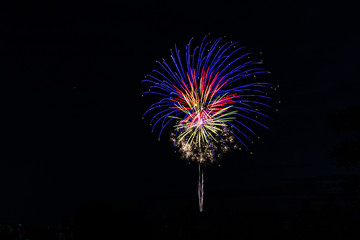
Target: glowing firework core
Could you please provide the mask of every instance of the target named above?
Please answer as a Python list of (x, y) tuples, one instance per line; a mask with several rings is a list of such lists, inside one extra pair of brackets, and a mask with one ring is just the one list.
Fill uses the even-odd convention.
[(227, 127), (227, 122), (232, 120), (233, 118), (229, 116), (237, 112), (235, 111), (228, 111), (227, 107), (224, 108), (224, 105), (233, 103), (238, 94), (229, 94), (225, 92), (224, 94), (219, 94), (219, 91), (226, 85), (228, 81), (222, 81), (222, 79), (218, 79), (218, 73), (214, 74), (207, 69), (207, 70), (203, 67), (199, 78), (196, 78), (195, 73), (195, 69), (191, 70), (192, 74), (187, 73), (187, 83), (182, 79), (179, 87), (173, 86), (176, 90), (176, 96), (171, 99), (175, 103), (175, 107), (171, 107), (182, 111), (186, 117), (181, 120), (179, 124), (175, 126), (180, 133), (179, 139), (187, 138), (187, 142), (191, 145), (194, 141), (200, 148), (203, 143), (211, 144), (211, 140), (215, 140), (216, 135), (220, 132), (222, 132), (222, 128)]

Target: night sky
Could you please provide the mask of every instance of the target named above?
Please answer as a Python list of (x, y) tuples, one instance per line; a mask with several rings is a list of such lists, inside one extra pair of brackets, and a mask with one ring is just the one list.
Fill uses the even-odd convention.
[(241, 211), (259, 206), (270, 209), (278, 206), (273, 199), (294, 199), (294, 209), (302, 196), (317, 197), (323, 193), (339, 194), (334, 186), (322, 186), (323, 179), (341, 178), (359, 173), (357, 165), (350, 168), (339, 167), (330, 151), (342, 138), (332, 126), (331, 117), (359, 103), (360, 32), (358, 28), (356, 8), (339, 1), (221, 1), (214, 2), (170, 1), (108, 1), (58, 2), (15, 4), (0, 8), (0, 45), (1, 113), (0, 222), (55, 222), (64, 217), (76, 216), (81, 209), (92, 204), (102, 204), (121, 211), (175, 213), (187, 207), (197, 212), (197, 169), (195, 164), (188, 164), (178, 156), (165, 136), (158, 143), (156, 134), (152, 134), (148, 120), (142, 120), (142, 115), (151, 102), (151, 98), (140, 97), (147, 88), (140, 80), (156, 66), (155, 61), (168, 56), (175, 43), (182, 49), (192, 36), (198, 41), (210, 31), (212, 39), (225, 35), (231, 40), (238, 41), (252, 51), (263, 52), (264, 67), (272, 72), (268, 77), (270, 82), (281, 85), (275, 96), (280, 102), (279, 111), (273, 114), (269, 131), (260, 131), (262, 138), (250, 146), (253, 155), (243, 152), (232, 152), (220, 160), (221, 167), (213, 166), (205, 169), (205, 211)]

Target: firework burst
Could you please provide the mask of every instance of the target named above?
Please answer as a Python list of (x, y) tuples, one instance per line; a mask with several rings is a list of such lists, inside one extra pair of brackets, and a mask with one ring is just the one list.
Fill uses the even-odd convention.
[(267, 128), (264, 124), (259, 121), (257, 117), (269, 117), (265, 114), (260, 112), (258, 108), (269, 107), (267, 103), (269, 99), (266, 92), (271, 84), (264, 82), (253, 82), (257, 75), (269, 72), (257, 66), (263, 63), (259, 61), (255, 61), (250, 58), (252, 53), (244, 52), (244, 47), (239, 47), (237, 42), (227, 42), (218, 37), (214, 42), (208, 41), (208, 35), (206, 35), (200, 45), (192, 48), (192, 38), (186, 46), (185, 54), (181, 57), (176, 45), (174, 50), (170, 50), (170, 63), (164, 59), (156, 62), (160, 65), (160, 70), (153, 70), (153, 74), (147, 75), (143, 81), (152, 84), (146, 94), (155, 94), (160, 96), (159, 101), (155, 102), (144, 114), (154, 113), (150, 122), (153, 131), (158, 125), (159, 129), (158, 139), (169, 124), (173, 126), (170, 138), (184, 159), (199, 163), (199, 205), (202, 212), (203, 182), (201, 164), (212, 163), (225, 152), (231, 149), (243, 147), (247, 149), (246, 141), (250, 141), (255, 134), (251, 126), (258, 125)]

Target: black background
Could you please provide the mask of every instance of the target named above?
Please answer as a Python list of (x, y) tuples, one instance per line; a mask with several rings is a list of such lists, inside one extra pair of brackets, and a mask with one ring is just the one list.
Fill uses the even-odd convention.
[[(234, 236), (249, 239), (258, 231), (278, 237), (284, 232), (304, 231), (296, 220), (303, 214), (308, 217), (329, 205), (350, 206), (343, 192), (341, 182), (358, 177), (357, 163), (348, 168), (340, 167), (330, 152), (343, 138), (332, 125), (332, 117), (359, 103), (358, 98), (360, 39), (356, 7), (344, 2), (314, 1), (222, 1), (212, 2), (172, 1), (126, 2), (109, 1), (15, 3), (2, 7), (0, 17), (0, 40), (1, 114), (0, 223), (37, 225), (74, 224), (82, 235), (89, 225), (107, 227), (115, 222), (117, 230), (125, 222), (139, 232), (145, 225), (154, 232), (152, 236), (165, 236), (164, 229), (174, 228), (165, 233), (171, 238), (190, 239), (199, 238), (212, 229), (217, 239), (229, 239), (225, 233), (232, 230), (219, 227), (214, 231), (211, 224), (235, 229), (244, 226)], [(139, 82), (156, 66), (154, 61), (168, 56), (175, 43), (182, 49), (192, 36), (199, 42), (209, 31), (213, 39), (224, 35), (256, 52), (263, 52), (264, 67), (272, 72), (269, 81), (280, 85), (276, 97), (282, 102), (270, 125), (270, 131), (261, 132), (262, 138), (251, 146), (252, 156), (246, 152), (234, 152), (221, 159), (221, 167), (216, 166), (205, 169), (205, 212), (202, 216), (197, 213), (197, 167), (181, 160), (164, 136), (158, 143), (156, 134), (152, 134), (148, 121), (141, 119), (151, 100), (140, 96), (148, 88)], [(176, 228), (185, 222), (189, 223), (178, 237)], [(359, 218), (359, 210), (349, 210), (354, 218)], [(277, 218), (277, 228), (265, 228)], [(324, 232), (335, 229), (325, 224)], [(339, 236), (350, 231), (340, 229)], [(314, 224), (313, 229), (322, 229)]]

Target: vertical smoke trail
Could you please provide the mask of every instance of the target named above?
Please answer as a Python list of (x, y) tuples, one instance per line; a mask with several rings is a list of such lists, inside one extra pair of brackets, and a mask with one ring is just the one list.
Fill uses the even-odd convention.
[(199, 174), (198, 187), (198, 191), (199, 207), (199, 211), (202, 212), (203, 210), (203, 198), (204, 190), (203, 185), (204, 187), (204, 181), (203, 170), (201, 169), (201, 165), (200, 163), (198, 164), (199, 168)]

